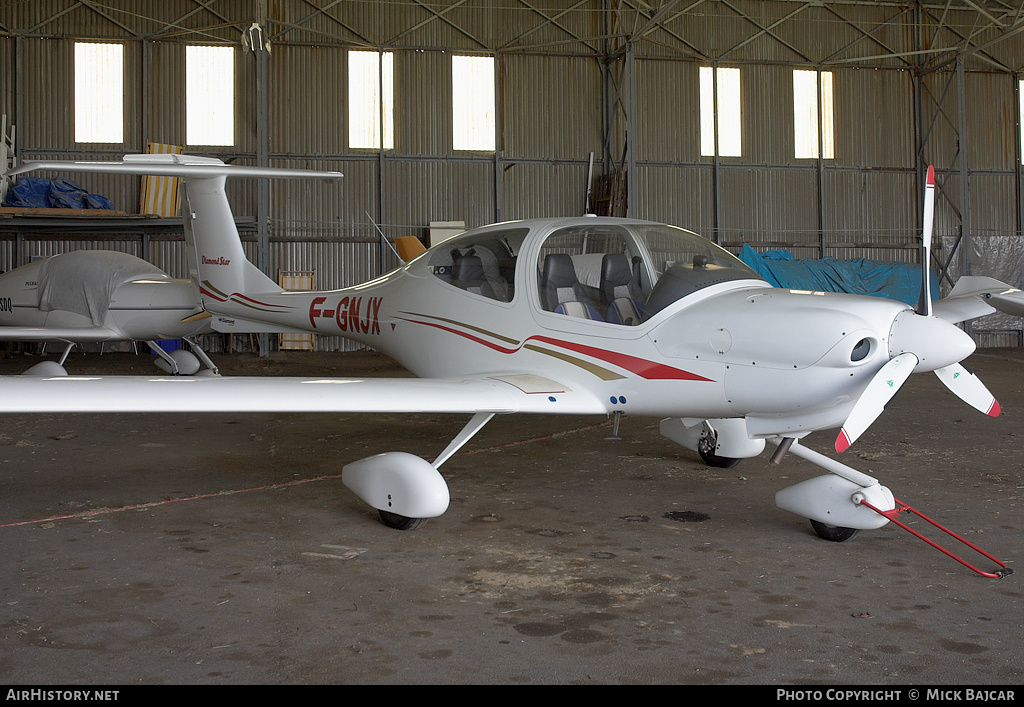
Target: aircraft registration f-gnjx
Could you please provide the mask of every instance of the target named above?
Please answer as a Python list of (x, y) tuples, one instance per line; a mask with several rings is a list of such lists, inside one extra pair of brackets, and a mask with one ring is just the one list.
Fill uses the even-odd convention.
[[(778, 492), (776, 503), (809, 519), (821, 536), (838, 541), (888, 522), (897, 505), (892, 493), (875, 479), (799, 444), (808, 433), (842, 427), (835, 449), (841, 453), (871, 424), (911, 372), (933, 371), (954, 393), (986, 414), (999, 415), (998, 404), (982, 384), (959, 363), (974, 351), (975, 342), (954, 323), (999, 310), (1024, 315), (1024, 294), (988, 278), (963, 278), (947, 299), (914, 307), (883, 298), (773, 288), (728, 251), (689, 231), (659, 223), (589, 216), (508, 222), (473, 229), (433, 247), (392, 272), (364, 284), (335, 291), (286, 292), (246, 260), (223, 187), (227, 176), (338, 178), (339, 173), (233, 167), (214, 159), (174, 155), (137, 155), (118, 163), (28, 163), (19, 170), (115, 171), (180, 177), (192, 284), (215, 330), (305, 331), (350, 337), (392, 357), (418, 379), (266, 378), (179, 379), (179, 384), (130, 377), (37, 379), (6, 377), (0, 409), (9, 412), (64, 411), (226, 411), (457, 412), (473, 414), (465, 429), (431, 462), (397, 451), (346, 464), (342, 480), (394, 527), (408, 528), (446, 511), (450, 495), (438, 468), (497, 413), (521, 413), (660, 416), (663, 435), (699, 453), (706, 463), (723, 466), (761, 454), (767, 442), (778, 446), (773, 461), (790, 452), (821, 466), (829, 473)], [(929, 242), (934, 179), (930, 170), (925, 230)], [(923, 268), (922, 292), (928, 292), (928, 268)]]

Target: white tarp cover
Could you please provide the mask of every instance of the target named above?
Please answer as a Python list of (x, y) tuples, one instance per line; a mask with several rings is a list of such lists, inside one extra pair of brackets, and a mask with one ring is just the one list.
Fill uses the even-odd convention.
[(168, 277), (162, 270), (147, 262), (131, 255), (113, 251), (98, 250), (86, 251), (82, 250), (53, 256), (44, 261), (40, 269), (38, 288), (40, 309), (44, 311), (62, 310), (74, 312), (90, 318), (95, 326), (102, 326), (114, 292), (122, 284), (142, 277), (150, 279), (164, 279)]
[[(1024, 288), (1024, 242), (1019, 235), (987, 234), (972, 234), (970, 257), (970, 274), (992, 277), (1018, 289)], [(980, 332), (1020, 331), (1024, 325), (1023, 318), (998, 312), (972, 321), (972, 331)], [(963, 273), (963, 254), (957, 249), (949, 270), (950, 277), (954, 283)], [(950, 253), (956, 243), (955, 237), (944, 237), (942, 244), (944, 253)]]

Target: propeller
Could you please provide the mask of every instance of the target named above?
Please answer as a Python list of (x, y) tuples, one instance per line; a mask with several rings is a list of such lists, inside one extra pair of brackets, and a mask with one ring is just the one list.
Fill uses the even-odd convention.
[(935, 373), (941, 382), (959, 397), (973, 407), (991, 417), (998, 417), (1001, 411), (999, 403), (978, 378), (959, 363), (937, 369)]
[(933, 316), (931, 300), (930, 278), (931, 239), (934, 214), (935, 175), (933, 166), (928, 167), (922, 239), (922, 286), (918, 306), (913, 312), (906, 310), (895, 317), (889, 339), (890, 359), (872, 378), (852, 408), (835, 441), (835, 452), (843, 453), (880, 416), (886, 405), (915, 370), (932, 370), (949, 390), (973, 407), (992, 417), (1000, 415), (1000, 405), (982, 382), (959, 363), (974, 351), (975, 345), (972, 339), (955, 325)]
[(845, 422), (835, 442), (836, 452), (843, 452), (880, 416), (885, 406), (889, 402), (913, 371), (920, 361), (914, 353), (906, 353), (892, 358), (877, 372), (861, 395)]
[(925, 194), (922, 236), (921, 267), (922, 282), (918, 305), (916, 311), (923, 316), (932, 316), (931, 289), (930, 281), (931, 259), (931, 248), (934, 212), (935, 175), (934, 166), (929, 165), (927, 175)]

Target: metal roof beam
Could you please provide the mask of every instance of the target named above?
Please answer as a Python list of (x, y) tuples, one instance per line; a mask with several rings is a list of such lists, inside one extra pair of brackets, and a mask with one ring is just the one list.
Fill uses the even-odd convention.
[[(857, 31), (863, 36), (851, 42), (824, 59), (821, 63), (826, 64), (830, 62), (837, 56), (864, 39), (869, 39), (891, 55), (897, 57), (895, 50), (885, 44), (873, 34), (903, 17), (910, 12), (910, 8), (905, 8), (880, 24), (875, 25), (870, 31), (864, 29), (838, 12), (832, 6), (825, 4), (824, 9)], [(899, 57), (909, 66), (913, 65), (903, 57)]]
[(549, 16), (524, 0), (518, 0), (521, 4), (544, 19), (542, 23), (503, 44), (497, 51), (504, 50), (519, 42), (525, 38), (549, 25), (553, 25), (567, 34), (574, 40), (583, 44), (596, 53), (598, 53), (598, 49), (591, 44), (591, 40), (585, 39), (572, 32), (557, 21), (563, 17), (591, 0), (581, 0), (553, 16)]
[(946, 13), (944, 12), (941, 19), (930, 14), (926, 8), (922, 8), (922, 12), (927, 13), (932, 20), (936, 21), (939, 25), (936, 31), (936, 37), (940, 29), (944, 29), (963, 41), (960, 46), (948, 48), (944, 51), (953, 54), (949, 58), (936, 64), (929, 68), (923, 68), (924, 73), (929, 73), (941, 70), (961, 59), (973, 55), (1002, 71), (1012, 72), (1012, 69), (987, 53), (985, 50), (1024, 30), (1024, 24), (1016, 25), (1011, 29), (1001, 32), (998, 36), (981, 44), (973, 44), (971, 37), (977, 36), (981, 32), (992, 29), (993, 25), (989, 24), (971, 33), (970, 37), (965, 35), (953, 26), (945, 22)]
[(464, 29), (460, 27), (444, 16), (450, 11), (465, 4), (469, 0), (459, 0), (439, 11), (432, 8), (419, 0), (411, 0), (414, 4), (419, 6), (429, 12), (432, 16), (403, 31), (392, 39), (384, 44), (388, 45), (392, 44), (436, 20), (439, 20), (447, 24), (457, 31), (483, 48), (487, 50), (487, 45)]
[(722, 4), (732, 10), (740, 17), (761, 30), (717, 57), (720, 59), (724, 58), (734, 51), (745, 46), (763, 35), (770, 37), (809, 63), (816, 63), (811, 59), (771, 31), (800, 14), (806, 9), (817, 4), (809, 2), (803, 3), (800, 7), (765, 27), (733, 6), (728, 0), (722, 0)]
[(335, 0), (322, 7), (317, 5), (311, 0), (303, 0), (304, 4), (314, 8), (312, 12), (294, 23), (289, 23), (281, 21), (273, 21), (277, 25), (288, 29), (279, 32), (272, 37), (273, 42), (283, 36), (289, 31), (304, 31), (329, 36), (337, 39), (336, 35), (332, 35), (322, 31), (302, 26), (319, 16), (323, 16), (357, 38), (362, 45), (373, 46), (373, 42), (368, 38), (364, 36), (333, 14), (329, 10), (342, 4), (345, 0)]
[[(710, 59), (707, 54), (696, 47), (672, 30), (668, 28), (667, 24), (686, 14), (706, 0), (697, 0), (685, 8), (675, 13), (669, 18), (659, 17), (657, 22), (648, 22), (645, 27), (630, 34), (620, 35), (625, 40), (624, 44), (608, 54), (608, 59), (616, 59), (625, 53), (627, 43), (638, 38), (663, 46), (668, 46), (661, 43), (656, 42), (648, 36), (656, 29), (660, 30), (679, 42), (690, 50), (690, 56), (697, 59), (706, 61)], [(630, 3), (631, 10), (635, 13), (634, 20), (634, 28), (638, 23), (638, 19), (643, 14), (641, 9), (634, 3)], [(672, 2), (657, 11), (656, 15), (665, 15), (679, 0), (672, 0)], [(619, 17), (625, 12), (619, 9), (609, 11), (615, 13), (615, 17)], [(638, 1), (646, 6), (651, 7), (641, 0)], [(622, 4), (620, 0), (620, 9)]]

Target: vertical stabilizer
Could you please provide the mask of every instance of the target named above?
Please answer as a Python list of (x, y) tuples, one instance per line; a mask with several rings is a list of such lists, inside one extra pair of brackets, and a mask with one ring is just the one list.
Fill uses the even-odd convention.
[(246, 258), (225, 191), (226, 176), (222, 174), (211, 177), (187, 177), (181, 187), (181, 203), (190, 278), (206, 311), (225, 313), (235, 310), (241, 298), (259, 293), (279, 292), (280, 288)]

